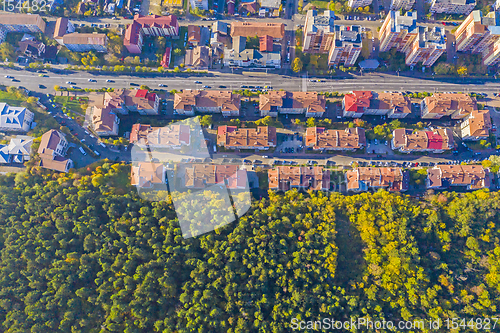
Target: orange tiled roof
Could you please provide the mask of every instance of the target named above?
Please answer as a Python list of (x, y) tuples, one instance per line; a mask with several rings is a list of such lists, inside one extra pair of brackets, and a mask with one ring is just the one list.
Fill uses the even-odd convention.
[(429, 113), (438, 114), (447, 114), (449, 110), (460, 110), (460, 114), (468, 114), (473, 111), (477, 110), (477, 106), (476, 99), (472, 97), (467, 94), (452, 94), (436, 93), (431, 96), (425, 98), (425, 103), (427, 106)]
[(438, 165), (431, 169), (428, 169), (428, 182), (431, 187), (442, 187), (447, 185), (454, 186), (467, 186), (473, 189), (487, 188), (490, 186), (489, 175), (489, 170), (484, 168), (480, 165)]
[(276, 145), (276, 130), (274, 127), (260, 126), (257, 128), (238, 128), (234, 126), (218, 126), (217, 144), (221, 146), (236, 147), (246, 148), (244, 147), (270, 147)]
[(315, 149), (356, 149), (361, 148), (366, 145), (365, 132), (363, 128), (348, 128), (344, 130), (325, 130), (325, 128), (319, 127), (311, 127), (306, 129), (305, 145), (308, 147), (312, 147)]
[(174, 94), (174, 109), (182, 109), (186, 111), (191, 110), (193, 106), (200, 107), (221, 108), (221, 112), (228, 111), (236, 111), (240, 109), (241, 103), (241, 96), (228, 91), (217, 91), (209, 90), (211, 91), (193, 90), (184, 90), (183, 92)]
[(259, 37), (267, 35), (271, 36), (275, 39), (283, 39), (285, 32), (285, 27), (283, 23), (277, 23), (255, 22), (231, 22), (231, 34), (232, 38), (240, 36), (247, 37), (252, 37), (256, 36)]
[(268, 171), (269, 187), (270, 189), (277, 190), (286, 191), (293, 187), (298, 188), (302, 188), (316, 190), (328, 190), (330, 185), (330, 170), (325, 170), (321, 167), (309, 167), (287, 166), (280, 166)]

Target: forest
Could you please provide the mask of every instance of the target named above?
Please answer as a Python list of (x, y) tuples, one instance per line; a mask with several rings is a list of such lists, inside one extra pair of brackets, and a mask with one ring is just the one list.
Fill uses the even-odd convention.
[[(268, 196), (254, 201), (248, 213), (232, 223), (199, 237), (183, 239), (172, 203), (168, 197), (161, 201), (144, 201), (124, 178), (130, 167), (124, 164), (101, 163), (69, 174), (53, 173), (38, 167), (28, 167), (26, 173), (0, 175), (0, 332), (19, 332), (291, 332), (290, 324), (293, 318), (348, 320), (353, 317), (397, 321), (401, 320), (494, 317), (500, 304), (500, 193), (484, 190), (463, 194), (450, 192), (428, 193), (418, 200), (384, 191), (347, 196), (337, 193), (328, 194), (291, 191), (280, 195), (270, 191)], [(440, 332), (475, 332), (481, 329), (464, 326), (453, 330), (443, 328)], [(356, 332), (372, 332), (368, 329)]]

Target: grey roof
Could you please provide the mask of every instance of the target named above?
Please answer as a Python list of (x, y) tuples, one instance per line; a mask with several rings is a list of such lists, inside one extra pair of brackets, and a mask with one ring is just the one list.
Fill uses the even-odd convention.
[(19, 155), (17, 154), (26, 155), (30, 155), (31, 153), (31, 146), (33, 142), (33, 138), (29, 136), (18, 136), (16, 137), (11, 139), (9, 144), (8, 147), (9, 154), (14, 155)]
[(322, 30), (326, 32), (332, 32), (334, 27), (334, 12), (327, 10), (323, 13), (324, 14), (319, 17), (316, 10), (308, 10), (307, 15), (307, 25), (305, 28), (305, 32), (317, 32), (318, 30)]
[(271, 8), (275, 9), (279, 8), (281, 2), (279, 1), (281, 0), (261, 0), (261, 7), (266, 8)]
[(391, 31), (399, 32), (403, 30), (407, 30), (409, 33), (417, 28), (416, 22), (417, 24), (417, 13), (409, 11), (404, 14), (406, 15), (401, 15), (399, 11), (391, 11), (389, 15), (391, 15), (391, 22), (392, 24)]
[(222, 34), (227, 35), (228, 33), (228, 23), (227, 23), (220, 21), (215, 21), (212, 25), (212, 32), (218, 32)]

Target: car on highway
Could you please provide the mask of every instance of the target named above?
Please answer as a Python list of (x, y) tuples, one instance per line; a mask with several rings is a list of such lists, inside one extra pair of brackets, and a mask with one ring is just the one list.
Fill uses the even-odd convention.
[(207, 88), (207, 89), (211, 87), (207, 85), (204, 85), (203, 88)]
[(138, 86), (138, 84), (136, 83), (130, 82), (129, 85), (132, 86)]
[(108, 79), (107, 78), (106, 82), (111, 82), (111, 83), (115, 81)]
[(219, 88), (227, 88), (227, 87), (223, 85), (219, 85)]
[(202, 84), (202, 82), (200, 81), (194, 81), (195, 84)]
[(15, 78), (13, 76), (7, 75), (6, 74), (5, 78), (11, 79)]
[(157, 85), (160, 87), (167, 87), (167, 85), (161, 83)]
[(75, 85), (75, 83), (70, 81), (67, 81), (66, 84), (71, 85)]
[(47, 87), (45, 86), (40, 84), (37, 86), (41, 89), (45, 89)]

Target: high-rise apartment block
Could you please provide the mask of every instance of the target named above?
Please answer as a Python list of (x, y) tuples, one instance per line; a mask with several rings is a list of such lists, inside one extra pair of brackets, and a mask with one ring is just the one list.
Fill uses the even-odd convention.
[(441, 27), (426, 27), (420, 26), (418, 28), (419, 32), (411, 47), (407, 52), (405, 60), (407, 66), (412, 66), (420, 62), (424, 66), (432, 66), (446, 50), (445, 29)]
[(334, 15), (333, 11), (326, 10), (323, 15), (318, 16), (316, 10), (310, 10), (307, 12), (304, 30), (304, 35), (303, 52), (314, 53), (320, 53), (324, 54), (328, 53), (333, 43), (335, 37), (334, 24)]
[(497, 64), (500, 59), (500, 14), (495, 12), (491, 12), (485, 16), (483, 16), (481, 11), (477, 10), (471, 13), (459, 27), (455, 33), (456, 41), (456, 50), (460, 52), (470, 52), (474, 54), (482, 54), (483, 63), (489, 66)]
[(362, 41), (361, 26), (343, 26), (335, 25), (335, 37), (334, 42), (329, 52), (328, 63), (329, 66), (335, 66), (342, 64), (345, 66), (353, 66), (361, 52), (362, 46)]
[(379, 32), (380, 47), (380, 52), (385, 52), (394, 47), (399, 51), (405, 53), (411, 46), (418, 33), (416, 22), (417, 22), (417, 12), (407, 12), (404, 16), (398, 11), (390, 11), (385, 20)]

